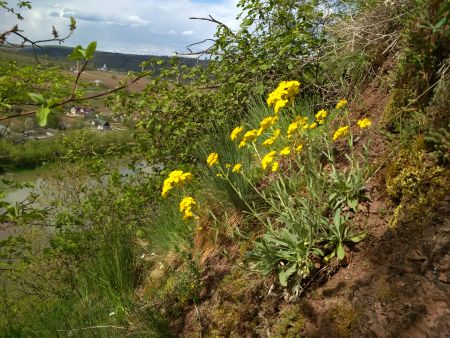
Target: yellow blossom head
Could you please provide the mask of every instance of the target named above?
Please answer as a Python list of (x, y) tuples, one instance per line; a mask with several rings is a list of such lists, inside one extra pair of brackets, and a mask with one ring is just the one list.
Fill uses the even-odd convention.
[(279, 167), (279, 163), (280, 162), (277, 161), (273, 162), (271, 170), (273, 171), (271, 172), (275, 172), (278, 171)]
[(219, 159), (218, 153), (214, 152), (210, 153), (207, 159), (207, 165), (210, 167), (218, 163), (218, 157)]
[(299, 127), (299, 123), (297, 122), (292, 122), (288, 127), (287, 132), (288, 138), (292, 137), (292, 135), (296, 132)]
[(247, 131), (244, 135), (242, 142), (246, 142), (244, 143), (250, 142), (257, 138), (258, 134), (258, 130), (254, 129)]
[(168, 194), (171, 189), (177, 186), (183, 185), (185, 181), (186, 182), (192, 180), (193, 176), (191, 173), (187, 172), (185, 173), (181, 170), (173, 170), (164, 181), (163, 184), (162, 193), (161, 191), (161, 196), (165, 198)]
[(327, 112), (323, 109), (319, 111), (315, 116), (315, 117), (317, 121), (320, 125), (323, 124), (327, 115)]
[(289, 146), (284, 148), (279, 152), (281, 153), (278, 153), (282, 156), (286, 156), (290, 154), (291, 151)]
[(333, 141), (335, 141), (339, 139), (340, 138), (347, 136), (349, 132), (349, 126), (342, 126), (344, 127), (340, 127), (334, 134), (333, 137)]
[(275, 124), (278, 120), (278, 116), (270, 116), (265, 118), (260, 122), (260, 126), (257, 132), (257, 134), (258, 136), (262, 134), (266, 129)]
[(235, 141), (238, 137), (240, 133), (244, 130), (244, 128), (239, 126), (239, 127), (234, 128), (230, 135), (230, 139), (233, 141)]
[(240, 163), (238, 163), (234, 165), (232, 169), (232, 172), (237, 173), (239, 173), (242, 169), (242, 164)]
[(297, 81), (282, 81), (278, 86), (273, 92), (269, 94), (267, 101), (269, 107), (273, 106), (275, 113), (278, 113), (280, 109), (284, 107), (288, 102), (292, 102), (296, 96), (299, 92), (300, 83)]
[(299, 153), (302, 151), (303, 147), (303, 145), (301, 144), (299, 145), (295, 148), (295, 150), (298, 154)]
[(336, 105), (336, 109), (340, 109), (346, 106), (348, 102), (347, 101), (346, 99), (341, 99), (341, 101), (340, 99)]
[(195, 200), (191, 197), (184, 197), (181, 201), (179, 207), (180, 212), (183, 214), (183, 219), (186, 220), (190, 218), (194, 218), (194, 215), (192, 211), (192, 207), (197, 204)]
[(269, 165), (274, 159), (276, 155), (276, 151), (271, 151), (265, 155), (261, 161), (261, 164), (263, 169), (267, 169), (267, 168)]
[(357, 124), (361, 129), (365, 129), (370, 127), (372, 123), (368, 118), (364, 118), (364, 119), (358, 121)]

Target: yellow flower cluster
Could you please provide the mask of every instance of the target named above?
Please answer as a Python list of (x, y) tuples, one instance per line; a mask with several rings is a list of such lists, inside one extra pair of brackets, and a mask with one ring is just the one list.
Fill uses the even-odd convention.
[(289, 155), (291, 151), (289, 146), (288, 146), (284, 148), (280, 151), (279, 155), (280, 154), (281, 156), (285, 156)]
[(275, 131), (274, 129), (272, 136), (264, 141), (262, 144), (262, 146), (268, 147), (274, 144), (274, 143), (277, 139), (279, 136), (281, 132), (280, 129), (276, 129)]
[(298, 154), (299, 153), (302, 151), (303, 147), (303, 145), (301, 144), (299, 145), (295, 148), (295, 150)]
[(188, 220), (186, 219), (194, 218), (194, 215), (192, 211), (192, 207), (197, 204), (193, 197), (184, 197), (181, 201), (179, 205), (179, 209), (182, 214), (183, 214), (183, 220)]
[(361, 129), (365, 129), (370, 127), (372, 123), (368, 118), (364, 118), (364, 119), (358, 121), (357, 124)]
[(230, 139), (233, 141), (235, 141), (242, 132), (244, 129), (244, 128), (240, 126), (235, 128), (234, 128), (230, 135)]
[(276, 161), (274, 162), (273, 162), (271, 170), (273, 171), (271, 172), (276, 172), (279, 168), (279, 163), (280, 162)]
[(191, 173), (187, 172), (185, 173), (181, 170), (175, 170), (170, 173), (168, 177), (164, 181), (162, 190), (161, 195), (162, 197), (166, 197), (169, 191), (174, 187), (183, 185), (186, 182), (192, 180), (193, 176)]
[(302, 126), (305, 128), (306, 127), (308, 127), (308, 119), (307, 117), (297, 116), (294, 120), (288, 127), (287, 133), (288, 137), (288, 138), (292, 137), (295, 132)]
[(265, 155), (261, 161), (261, 164), (263, 169), (267, 169), (268, 167), (273, 161), (277, 153), (276, 151), (271, 151)]
[(334, 133), (333, 138), (334, 142), (335, 141), (339, 139), (348, 135), (349, 131), (349, 126), (343, 126), (345, 127), (341, 127)]
[(268, 128), (275, 124), (278, 120), (278, 116), (270, 116), (265, 118), (260, 122), (260, 126), (257, 132), (257, 136), (259, 136)]
[(324, 123), (324, 122), (327, 115), (327, 112), (323, 109), (319, 111), (315, 116), (316, 119), (320, 126), (321, 125)]
[(273, 106), (275, 113), (278, 113), (281, 108), (285, 106), (288, 102), (293, 101), (295, 96), (300, 92), (300, 83), (297, 81), (282, 81), (276, 89), (271, 93), (269, 95), (267, 99), (267, 103), (269, 107)]
[(247, 142), (253, 141), (258, 135), (258, 130), (254, 129), (247, 131), (244, 135), (243, 139), (242, 140), (239, 144), (239, 148), (241, 148), (245, 146)]
[(242, 168), (242, 164), (240, 163), (238, 163), (234, 165), (232, 169), (232, 172), (237, 173), (239, 173), (240, 172)]
[(341, 99), (341, 101), (340, 99), (336, 105), (336, 109), (340, 109), (346, 106), (348, 102), (347, 101), (346, 99)]
[(216, 152), (212, 152), (214, 153), (210, 153), (207, 159), (207, 165), (210, 167), (218, 163), (218, 153)]

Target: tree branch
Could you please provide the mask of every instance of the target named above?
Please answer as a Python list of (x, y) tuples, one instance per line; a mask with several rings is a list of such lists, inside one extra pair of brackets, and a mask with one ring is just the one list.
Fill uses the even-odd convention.
[(236, 37), (236, 34), (226, 25), (222, 22), (215, 19), (210, 15), (209, 14), (209, 18), (201, 17), (190, 17), (189, 19), (193, 20), (197, 20), (208, 21), (219, 25), (223, 27), (234, 37)]
[[(59, 107), (71, 102), (76, 102), (88, 100), (109, 95), (113, 93), (121, 90), (135, 83), (142, 78), (148, 75), (148, 71), (136, 77), (131, 81), (113, 89), (100, 93), (85, 97), (80, 98), (76, 98), (71, 95), (70, 97), (53, 105), (48, 108), (53, 109)], [(4, 117), (0, 117), (0, 121), (7, 120), (18, 117), (32, 115), (36, 113), (39, 110), (37, 109), (34, 110), (20, 113)]]

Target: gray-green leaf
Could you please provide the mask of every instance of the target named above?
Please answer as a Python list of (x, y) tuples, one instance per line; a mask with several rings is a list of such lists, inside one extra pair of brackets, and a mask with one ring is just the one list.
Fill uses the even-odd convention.
[(41, 109), (40, 107), (36, 113), (37, 120), (39, 125), (42, 127), (46, 126), (47, 122), (48, 114), (50, 113), (50, 109), (47, 107), (42, 106)]

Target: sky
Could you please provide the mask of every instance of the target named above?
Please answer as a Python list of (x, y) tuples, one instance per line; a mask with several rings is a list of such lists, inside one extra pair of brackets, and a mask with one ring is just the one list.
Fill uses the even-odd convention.
[[(114, 0), (110, 1), (102, 0), (33, 0), (31, 10), (20, 10), (26, 20), (19, 22), (19, 28), (23, 30), (26, 35), (34, 40), (44, 39), (51, 37), (51, 25), (55, 26), (62, 36), (68, 31), (69, 17), (73, 16), (77, 21), (77, 28), (71, 38), (64, 45), (71, 46), (80, 45), (85, 46), (92, 41), (97, 41), (97, 50), (124, 53), (152, 55), (171, 55), (175, 52), (186, 52), (186, 45), (214, 37), (215, 25), (207, 21), (189, 20), (189, 17), (206, 17), (210, 15), (234, 29), (239, 28), (235, 17), (238, 13), (237, 0)], [(17, 22), (16, 18), (2, 10), (0, 14), (0, 32), (4, 32)]]

